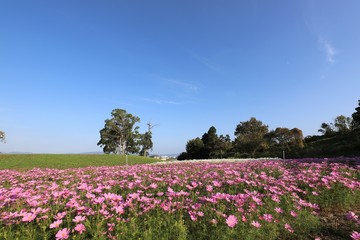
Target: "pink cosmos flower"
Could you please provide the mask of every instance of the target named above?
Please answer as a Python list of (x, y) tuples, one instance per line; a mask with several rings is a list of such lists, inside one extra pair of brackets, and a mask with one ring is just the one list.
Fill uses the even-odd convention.
[(38, 207), (39, 208), (34, 209), (36, 208), (32, 208), (31, 211), (31, 212), (35, 214), (39, 214), (39, 213), (43, 212), (42, 208)]
[(118, 214), (123, 214), (124, 212), (123, 206), (117, 206), (113, 208), (116, 212)]
[(59, 230), (56, 235), (56, 240), (63, 239), (68, 239), (70, 231), (66, 228)]
[(85, 221), (85, 217), (83, 216), (76, 216), (73, 220), (73, 222), (78, 223), (84, 221)]
[(273, 218), (274, 217), (270, 214), (264, 214), (263, 216), (264, 220), (268, 222), (272, 222)]
[(278, 196), (276, 195), (274, 195), (270, 198), (272, 198), (272, 200), (278, 203), (280, 202), (280, 200)]
[(86, 231), (86, 230), (85, 226), (81, 223), (79, 225), (78, 223), (74, 229), (81, 234)]
[(68, 185), (70, 182), (71, 181), (65, 180), (63, 183), (64, 186)]
[(115, 224), (113, 223), (107, 223), (108, 229), (108, 231), (113, 231), (115, 226)]
[(226, 220), (227, 225), (232, 228), (238, 223), (237, 217), (233, 215), (229, 215), (229, 216)]
[(297, 217), (299, 215), (294, 211), (293, 210), (289, 213), (294, 217)]
[(261, 226), (261, 224), (257, 221), (252, 221), (251, 225), (255, 227), (256, 228), (260, 228)]
[(213, 180), (213, 185), (216, 187), (221, 187), (221, 183), (216, 180)]
[(294, 231), (290, 225), (286, 223), (284, 226), (285, 228), (286, 229), (291, 233), (295, 232)]
[(95, 198), (95, 195), (88, 192), (88, 194), (87, 192), (85, 196), (87, 196), (85, 197), (91, 199)]
[(36, 217), (37, 215), (33, 213), (25, 213), (23, 216), (22, 221), (25, 222), (29, 222), (33, 221)]
[(105, 200), (105, 198), (103, 197), (97, 197), (99, 198), (95, 198), (94, 201), (96, 204), (100, 204), (104, 202)]
[(349, 220), (355, 220), (355, 222), (358, 218), (358, 217), (354, 212), (350, 211), (346, 214), (346, 218)]
[(354, 230), (350, 236), (353, 240), (360, 240), (360, 233), (355, 231)]
[(192, 221), (196, 221), (197, 219), (197, 217), (196, 212), (192, 211), (190, 211), (188, 212)]
[(150, 186), (152, 189), (155, 189), (159, 186), (155, 183), (151, 183)]
[(262, 205), (262, 202), (260, 198), (256, 196), (252, 196), (252, 198), (256, 203), (258, 205)]
[(283, 211), (280, 207), (276, 207), (275, 210), (277, 213), (283, 213)]
[(55, 217), (55, 219), (59, 220), (63, 218), (64, 218), (67, 213), (66, 211), (62, 212), (59, 212)]
[(58, 220), (54, 222), (55, 223), (50, 224), (50, 228), (57, 228), (62, 224), (62, 220)]
[(192, 181), (191, 184), (195, 189), (198, 185), (196, 182)]

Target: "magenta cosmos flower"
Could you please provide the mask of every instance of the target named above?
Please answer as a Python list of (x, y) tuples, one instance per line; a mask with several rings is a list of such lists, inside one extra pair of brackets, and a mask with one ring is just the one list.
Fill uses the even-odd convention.
[(23, 216), (22, 221), (25, 222), (29, 222), (33, 221), (36, 217), (38, 215), (31, 213), (25, 213)]
[(291, 233), (295, 232), (294, 231), (291, 226), (287, 223), (286, 222), (284, 226), (285, 228), (286, 229)]
[(263, 216), (264, 220), (268, 222), (272, 222), (273, 218), (274, 217), (270, 214), (264, 214)]
[(237, 218), (237, 217), (233, 215), (229, 215), (229, 216), (226, 220), (227, 225), (232, 228), (238, 223)]
[(62, 224), (62, 220), (58, 220), (56, 221), (51, 224), (50, 223), (50, 228), (57, 228)]
[(66, 228), (59, 230), (56, 235), (56, 238), (57, 240), (62, 239), (68, 239), (70, 231)]
[(76, 216), (73, 220), (73, 222), (78, 223), (84, 221), (85, 221), (85, 217), (83, 216)]
[(86, 230), (85, 226), (81, 223), (79, 225), (78, 223), (74, 229), (81, 234), (86, 231)]
[(353, 231), (351, 235), (351, 238), (354, 240), (360, 240), (360, 233), (355, 231)]
[(261, 224), (257, 221), (252, 221), (251, 225), (255, 227), (256, 228), (260, 228), (261, 226)]

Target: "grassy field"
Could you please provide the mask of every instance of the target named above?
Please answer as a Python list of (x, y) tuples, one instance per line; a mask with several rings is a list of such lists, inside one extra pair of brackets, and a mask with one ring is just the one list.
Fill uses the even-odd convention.
[[(5, 169), (28, 170), (34, 168), (54, 168), (58, 169), (75, 168), (91, 166), (111, 166), (124, 165), (126, 164), (126, 160), (124, 155), (100, 155), (95, 154), (91, 155), (79, 154), (0, 154), (0, 169)], [(128, 165), (149, 163), (153, 163), (159, 161), (155, 159), (129, 155), (128, 158)]]

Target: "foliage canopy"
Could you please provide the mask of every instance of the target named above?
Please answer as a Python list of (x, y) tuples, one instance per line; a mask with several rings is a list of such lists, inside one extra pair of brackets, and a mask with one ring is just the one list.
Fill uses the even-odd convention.
[(0, 142), (4, 142), (5, 144), (6, 140), (5, 132), (1, 131), (0, 132)]
[(215, 126), (210, 127), (207, 133), (204, 133), (201, 138), (198, 137), (187, 142), (186, 147), (186, 152), (180, 153), (178, 160), (193, 159), (226, 158), (269, 157), (282, 157), (284, 151), (288, 157), (292, 158), (305, 157), (322, 157), (345, 156), (356, 156), (360, 155), (360, 99), (359, 106), (355, 108), (355, 111), (350, 118), (343, 115), (337, 116), (332, 123), (322, 123), (319, 130), (320, 135), (308, 136), (304, 138), (302, 130), (298, 128), (291, 128), (279, 127), (274, 130), (269, 131), (268, 126), (253, 117), (247, 121), (241, 122), (237, 125), (234, 134), (236, 138), (232, 141), (229, 135), (217, 135)]
[(111, 113), (111, 118), (105, 120), (104, 128), (100, 130), (100, 141), (96, 144), (104, 148), (103, 149), (104, 153), (117, 153), (122, 154), (133, 153), (137, 153), (139, 150), (138, 144), (140, 137), (140, 135), (138, 131), (139, 127), (134, 125), (139, 122), (140, 122), (140, 118), (129, 113), (122, 109), (114, 109)]

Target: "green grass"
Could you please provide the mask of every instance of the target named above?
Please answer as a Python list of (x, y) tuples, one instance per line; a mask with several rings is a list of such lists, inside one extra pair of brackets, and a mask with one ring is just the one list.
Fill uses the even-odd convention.
[[(60, 169), (73, 168), (77, 168), (91, 166), (105, 166), (126, 165), (126, 160), (125, 155), (101, 155), (91, 154), (87, 155), (81, 154), (0, 154), (0, 169), (5, 169), (28, 170), (34, 168), (53, 168)], [(128, 165), (152, 163), (160, 161), (160, 160), (138, 156), (128, 155)]]

